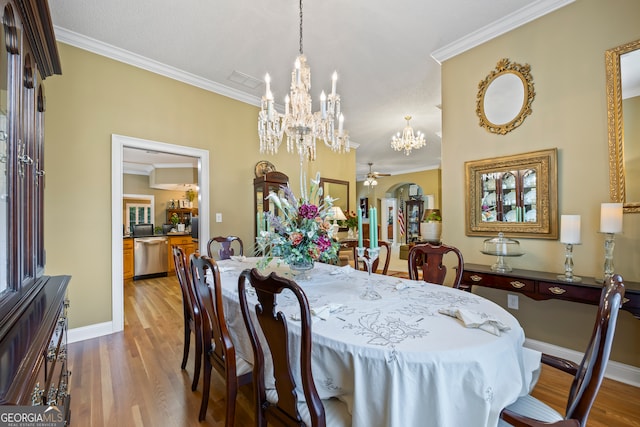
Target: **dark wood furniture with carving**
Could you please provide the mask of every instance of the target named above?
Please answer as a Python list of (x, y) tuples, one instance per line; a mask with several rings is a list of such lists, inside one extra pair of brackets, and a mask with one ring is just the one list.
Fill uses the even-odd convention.
[(265, 218), (264, 214), (267, 212), (272, 212), (277, 215), (278, 213), (277, 208), (266, 198), (271, 191), (278, 193), (281, 186), (285, 186), (289, 183), (288, 176), (280, 172), (273, 171), (257, 177), (253, 180), (254, 190), (254, 216), (255, 220), (254, 229), (254, 236), (258, 237), (261, 231), (266, 230)]
[(195, 294), (190, 268), (183, 250), (178, 246), (172, 246), (172, 252), (174, 265), (177, 278), (181, 289), (183, 305), (184, 331), (184, 339), (183, 358), (181, 364), (181, 369), (185, 370), (190, 348), (191, 334), (193, 333), (195, 340), (194, 373), (192, 384), (192, 390), (196, 390), (199, 379), (203, 352), (200, 309)]
[(0, 28), (0, 123), (0, 191), (0, 263), (0, 405), (56, 405), (68, 423), (70, 416), (70, 397), (68, 388), (67, 349), (66, 292), (70, 276), (45, 276), (44, 214), (44, 134), (45, 94), (43, 80), (54, 74), (61, 74), (60, 62), (47, 0), (0, 0), (1, 23)]
[(462, 253), (455, 247), (442, 244), (440, 245), (433, 245), (429, 243), (415, 245), (409, 250), (408, 259), (408, 267), (410, 278), (415, 281), (420, 279), (418, 268), (422, 274), (422, 280), (429, 283), (444, 284), (447, 273), (447, 268), (443, 263), (443, 259), (446, 254), (452, 254), (456, 256), (457, 260), (457, 265), (455, 268), (455, 275), (452, 284), (453, 288), (460, 288), (464, 263)]
[[(505, 290), (521, 293), (535, 300), (557, 299), (594, 305), (599, 305), (602, 283), (597, 283), (593, 277), (582, 277), (582, 281), (578, 283), (571, 283), (562, 281), (557, 278), (557, 274), (529, 270), (515, 269), (508, 273), (499, 273), (492, 271), (489, 266), (466, 263), (463, 271), (462, 284), (471, 287), (472, 285)], [(635, 318), (640, 319), (640, 283), (626, 281), (626, 290), (621, 309), (631, 312)]]
[[(214, 367), (225, 380), (226, 388), (226, 417), (225, 426), (230, 427), (234, 426), (236, 398), (239, 387), (252, 381), (252, 365), (240, 357), (236, 357), (235, 349), (229, 333), (224, 315), (221, 286), (218, 267), (215, 261), (205, 256), (199, 257), (193, 254), (190, 258), (191, 272), (195, 291), (200, 310), (202, 323), (202, 340), (204, 348), (204, 367), (202, 399), (199, 415), (200, 422), (205, 419), (208, 405), (211, 379), (211, 371)], [(209, 272), (212, 279), (207, 278)]]
[[(238, 236), (217, 236), (210, 239), (207, 244), (208, 257), (218, 260), (230, 259), (234, 255), (240, 256), (244, 255), (243, 242)], [(233, 247), (234, 245), (238, 247), (235, 250)]]
[[(312, 372), (311, 352), (312, 347), (310, 306), (304, 291), (294, 282), (271, 273), (268, 277), (263, 276), (255, 269), (243, 271), (239, 278), (238, 287), (240, 306), (254, 354), (254, 391), (256, 411), (256, 426), (266, 427), (267, 423), (282, 426), (305, 426), (322, 427), (326, 426), (337, 427), (351, 425), (351, 418), (344, 403), (336, 399), (321, 400), (316, 389)], [(277, 310), (277, 296), (286, 290), (291, 291), (300, 307), (300, 354), (291, 354), (286, 316)], [(264, 351), (259, 331), (264, 335), (273, 363), (276, 393), (266, 391)], [(257, 294), (258, 304), (250, 308), (246, 292), (247, 281)], [(300, 401), (297, 395), (295, 378), (301, 378), (304, 401)], [(294, 375), (292, 371), (294, 367), (300, 369), (300, 375)], [(293, 363), (291, 359), (298, 359), (300, 363)]]
[[(622, 279), (619, 275), (613, 275), (602, 289), (599, 305), (591, 338), (580, 365), (558, 357), (543, 354), (542, 362), (548, 365), (574, 376), (568, 395), (568, 400), (564, 417), (547, 405), (529, 395), (521, 397), (515, 402), (502, 411), (500, 426), (514, 425), (521, 426), (540, 426), (542, 422), (549, 423), (544, 425), (562, 426), (569, 425), (586, 427), (588, 416), (601, 384), (609, 358), (615, 331), (618, 314), (625, 292), (625, 288)], [(573, 423), (563, 423), (562, 420), (573, 420)]]
[(420, 222), (422, 222), (424, 201), (422, 200), (407, 200), (405, 203), (404, 215), (405, 219), (406, 243), (410, 243), (420, 239)]
[[(381, 248), (379, 256), (372, 264), (372, 272), (387, 275), (391, 257), (391, 248), (388, 242), (384, 241), (378, 241), (380, 249)], [(358, 261), (356, 248), (358, 243), (357, 240), (349, 240), (340, 241), (341, 249), (350, 249), (352, 254), (351, 258), (353, 259), (354, 268), (367, 271), (366, 265), (362, 262)], [(384, 257), (384, 263), (381, 271), (378, 271), (378, 269), (381, 257)], [(364, 247), (368, 248), (370, 243), (369, 239), (363, 239), (363, 243)], [(368, 258), (367, 250), (364, 255)]]

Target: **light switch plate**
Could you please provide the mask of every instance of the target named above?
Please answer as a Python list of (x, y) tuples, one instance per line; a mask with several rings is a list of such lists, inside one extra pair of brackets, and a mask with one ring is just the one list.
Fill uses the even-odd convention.
[(507, 305), (507, 307), (511, 309), (518, 310), (519, 308), (519, 296), (514, 294), (508, 294)]
[(222, 221), (222, 213), (216, 213), (216, 221), (217, 223), (221, 223)]

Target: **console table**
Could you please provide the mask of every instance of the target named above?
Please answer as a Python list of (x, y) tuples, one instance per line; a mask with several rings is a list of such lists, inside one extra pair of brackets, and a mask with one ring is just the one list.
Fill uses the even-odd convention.
[[(465, 263), (461, 286), (471, 288), (472, 285), (505, 290), (521, 293), (535, 300), (541, 300), (556, 299), (595, 305), (599, 305), (602, 286), (591, 277), (583, 277), (581, 282), (565, 282), (557, 278), (558, 273), (554, 273), (517, 269), (507, 273), (499, 273), (491, 270), (491, 266)], [(625, 281), (625, 295), (621, 309), (631, 312), (635, 318), (640, 319), (640, 283)]]

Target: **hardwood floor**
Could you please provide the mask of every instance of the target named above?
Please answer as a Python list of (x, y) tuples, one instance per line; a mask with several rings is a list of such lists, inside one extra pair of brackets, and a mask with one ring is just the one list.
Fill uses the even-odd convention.
[[(175, 276), (126, 283), (124, 288), (125, 302), (125, 332), (70, 344), (68, 349), (71, 374), (70, 390), (72, 398), (72, 426), (116, 426), (120, 427), (139, 426), (185, 427), (205, 425), (224, 426), (224, 383), (214, 370), (207, 416), (203, 423), (198, 423), (198, 414), (201, 398), (202, 383), (194, 393), (190, 387), (193, 370), (193, 340), (186, 371), (180, 369), (183, 345), (183, 327), (181, 293)], [(605, 379), (589, 419), (588, 427), (640, 427), (640, 389)], [(563, 413), (570, 379), (547, 368), (543, 372), (534, 394)], [(243, 388), (238, 396), (236, 426), (253, 426), (253, 410), (251, 404), (251, 390), (249, 386)]]

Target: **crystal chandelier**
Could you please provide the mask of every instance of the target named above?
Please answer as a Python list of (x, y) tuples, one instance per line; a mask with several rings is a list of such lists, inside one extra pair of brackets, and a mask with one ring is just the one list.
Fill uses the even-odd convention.
[(392, 137), (391, 145), (394, 150), (399, 151), (404, 150), (406, 155), (410, 154), (412, 149), (417, 149), (423, 147), (426, 143), (423, 132), (418, 131), (415, 136), (413, 129), (409, 123), (412, 117), (410, 116), (405, 116), (407, 124), (400, 135), (400, 131)]
[(336, 92), (337, 72), (332, 73), (332, 90), (328, 96), (323, 90), (320, 96), (320, 111), (312, 112), (312, 101), (310, 93), (310, 69), (307, 64), (303, 51), (302, 25), (303, 23), (302, 0), (300, 0), (300, 24), (299, 55), (296, 60), (291, 79), (290, 93), (285, 97), (285, 112), (281, 114), (275, 111), (273, 94), (270, 89), (270, 75), (265, 76), (266, 91), (262, 99), (258, 120), (258, 131), (260, 142), (260, 153), (276, 154), (285, 134), (287, 135), (287, 152), (297, 151), (301, 159), (316, 160), (316, 139), (323, 140), (326, 146), (335, 152), (342, 153), (350, 150), (348, 133), (343, 129), (344, 117), (340, 110), (340, 97)]

